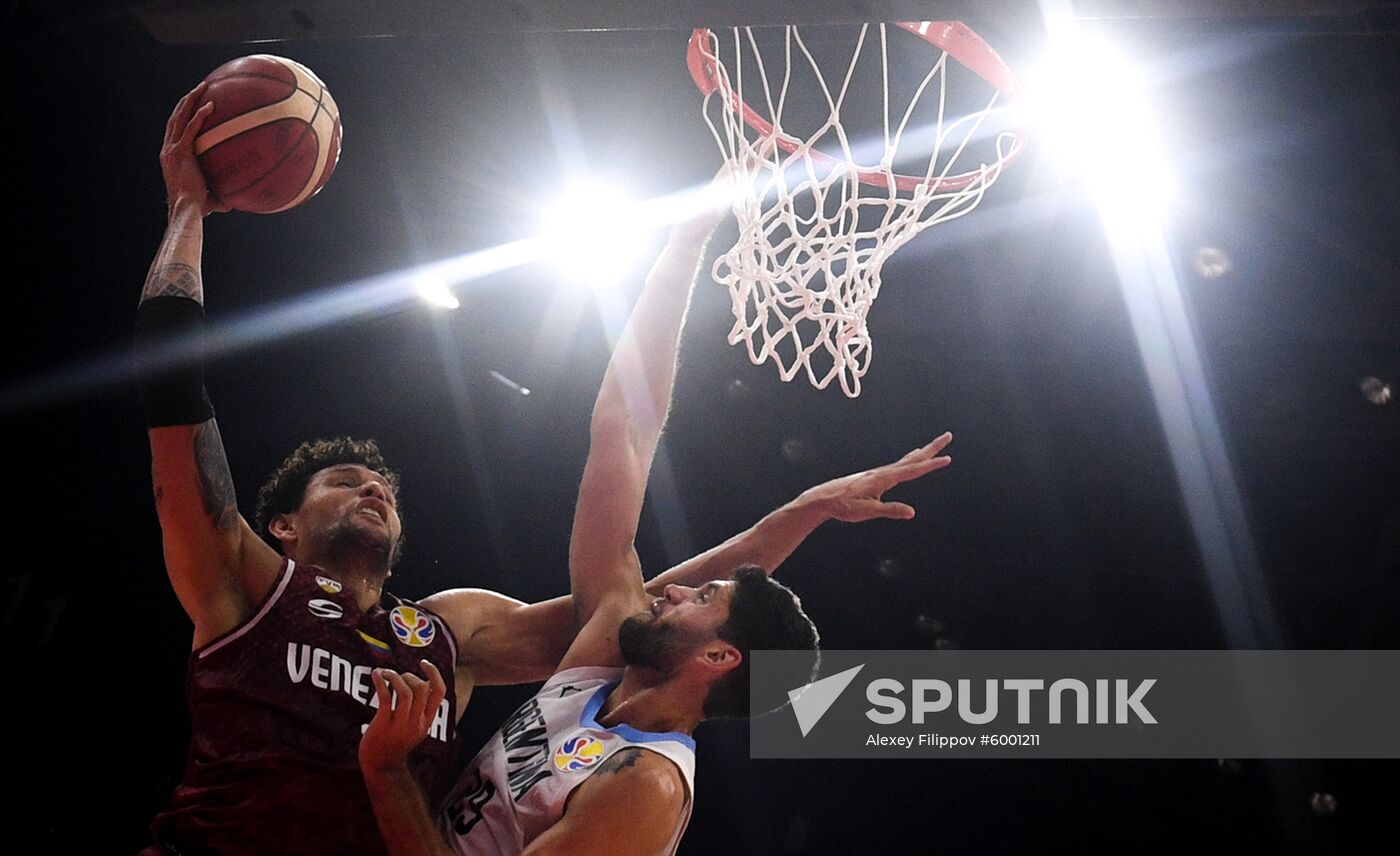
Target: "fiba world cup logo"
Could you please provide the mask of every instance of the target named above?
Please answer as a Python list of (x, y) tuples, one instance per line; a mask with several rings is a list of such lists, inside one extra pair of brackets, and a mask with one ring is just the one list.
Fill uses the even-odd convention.
[(601, 740), (585, 735), (572, 738), (562, 743), (554, 753), (554, 761), (557, 768), (564, 772), (576, 772), (593, 766), (603, 758), (604, 748)]
[(428, 616), (411, 607), (400, 606), (391, 610), (390, 623), (393, 631), (400, 642), (413, 647), (425, 647), (431, 643), (435, 635), (435, 627)]

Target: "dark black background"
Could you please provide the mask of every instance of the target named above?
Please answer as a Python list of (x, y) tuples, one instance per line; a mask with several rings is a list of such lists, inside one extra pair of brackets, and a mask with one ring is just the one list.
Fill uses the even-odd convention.
[[(204, 269), (210, 319), (325, 312), (302, 299), (354, 281), (532, 234), (537, 205), (576, 170), (626, 178), (639, 198), (702, 182), (719, 163), (682, 61), (685, 31), (517, 34), (165, 46), (126, 15), (47, 15), (10, 3), (3, 44), (9, 285), (2, 419), (8, 555), (1, 605), (11, 668), (5, 698), (10, 840), (92, 852), (132, 852), (181, 771), (188, 733), (181, 692), (190, 629), (162, 572), (142, 416), (122, 367), (138, 292), (165, 221), (157, 152), (170, 106), (216, 64), (261, 49), (305, 62), (329, 84), (345, 119), (344, 155), (322, 195), (285, 215), (219, 215), (209, 220)], [(784, 568), (832, 648), (1212, 648), (1227, 645), (1191, 532), (1098, 216), (1086, 193), (1033, 145), (972, 216), (926, 233), (890, 261), (871, 321), (877, 355), (860, 399), (784, 383), (723, 342), (731, 320), (724, 290), (701, 283), (690, 318), (664, 457), (674, 493), (654, 496), (639, 546), (653, 571), (728, 536), (813, 482), (895, 457), (951, 428), (955, 466), (897, 494), (920, 509), (917, 521), (822, 528)], [(1185, 189), (1168, 229), (1283, 647), (1395, 647), (1400, 589), (1400, 414), (1363, 398), (1361, 377), (1400, 381), (1400, 77), (1395, 33), (1197, 22), (1123, 24), (1114, 31), (1154, 73), (1152, 95)], [(402, 475), (410, 549), (392, 589), (408, 597), (466, 583), (533, 599), (562, 593), (572, 499), (586, 450), (588, 411), (607, 358), (607, 342), (592, 299), (561, 284), (547, 265), (531, 265), (478, 281), (450, 314), (415, 303), (248, 347), (212, 363), (207, 377), (245, 511), (262, 479), (300, 439), (342, 433), (376, 437)], [(682, 853), (860, 853), (1045, 847), (1271, 851), (1359, 850), (1365, 832), (1393, 836), (1393, 762), (750, 762), (742, 723), (703, 725), (696, 810)], [(476, 747), (529, 689), (479, 691), (462, 723)], [(1037, 53), (1038, 28), (989, 25), (1013, 66)], [(1190, 263), (1201, 245), (1222, 246), (1235, 261), (1231, 275), (1204, 281)], [(1333, 815), (1309, 807), (1315, 791), (1337, 797)], [(491, 378), (493, 369), (532, 389), (524, 398)], [(792, 438), (806, 451), (795, 461), (781, 452)]]

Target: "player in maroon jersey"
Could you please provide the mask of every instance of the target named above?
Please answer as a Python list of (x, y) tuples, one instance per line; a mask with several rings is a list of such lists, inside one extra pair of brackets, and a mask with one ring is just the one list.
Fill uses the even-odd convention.
[(186, 775), (153, 825), (154, 853), (375, 853), (383, 850), (355, 758), (359, 737), (378, 702), (366, 676), (378, 665), (416, 672), (428, 661), (449, 678), (451, 690), (434, 713), (434, 738), (409, 763), (429, 795), (443, 792), (456, 722), (474, 685), (539, 680), (550, 673), (575, 632), (568, 598), (528, 605), (492, 592), (465, 589), (442, 593), (419, 605), (400, 600), (383, 590), (403, 531), (396, 507), (396, 480), (372, 445), (343, 440), (303, 444), (260, 495), (261, 538), (237, 510), (232, 478), (203, 382), (201, 360), (169, 360), (172, 348), (201, 336), (203, 309), (201, 262), (204, 217), (225, 207), (210, 195), (193, 153), (193, 141), (210, 110), (202, 85), (179, 102), (168, 122), (160, 159), (169, 203), (167, 229), (141, 294), (137, 330), (139, 379), (149, 425), (155, 498), (169, 578), (194, 627), (188, 686), (194, 732)]
[[(141, 294), (137, 328), (139, 379), (149, 427), (155, 499), (169, 578), (194, 627), (188, 686), (194, 733), (185, 777), (154, 823), (150, 854), (370, 854), (384, 851), (356, 758), (360, 735), (379, 703), (368, 678), (374, 668), (423, 674), (428, 662), (446, 678), (446, 691), (424, 726), (429, 735), (406, 762), (430, 803), (442, 795), (455, 724), (475, 685), (540, 681), (552, 674), (577, 631), (569, 597), (532, 604), (478, 589), (455, 589), (413, 604), (383, 591), (403, 532), (396, 505), (397, 482), (372, 445), (342, 440), (305, 444), (291, 456), (260, 495), (259, 534), (238, 511), (232, 479), (198, 359), (171, 360), (179, 344), (199, 339), (203, 322), (202, 246), (204, 217), (225, 207), (210, 195), (193, 154), (193, 141), (210, 111), (201, 86), (180, 101), (168, 122), (160, 159), (168, 197), (168, 225)], [(820, 521), (792, 527), (792, 513), (781, 508), (753, 528), (653, 579), (647, 590), (658, 597), (668, 584), (693, 585), (723, 576), (740, 564), (776, 567)], [(693, 223), (673, 248), (681, 257), (697, 258), (718, 211)]]

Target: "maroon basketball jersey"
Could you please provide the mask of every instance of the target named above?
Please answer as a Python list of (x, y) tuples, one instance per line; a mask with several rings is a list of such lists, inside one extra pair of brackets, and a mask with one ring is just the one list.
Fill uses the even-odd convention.
[(380, 667), (422, 675), (419, 659), (427, 659), (441, 671), (449, 689), (427, 737), (408, 760), (433, 809), (446, 791), (455, 747), (456, 700), (454, 690), (455, 641), (443, 620), (421, 607), (385, 593), (378, 605), (363, 613), (342, 583), (318, 568), (287, 561), (273, 589), (247, 622), (191, 654), (187, 691), (194, 732), (186, 774), (152, 827), (156, 840), (179, 852), (232, 854), (383, 854), (385, 850), (357, 762), (360, 736), (379, 705), (369, 672)]

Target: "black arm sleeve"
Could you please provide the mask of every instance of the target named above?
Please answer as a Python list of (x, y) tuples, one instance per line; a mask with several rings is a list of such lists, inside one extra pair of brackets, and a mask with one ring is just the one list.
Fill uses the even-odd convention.
[(204, 386), (203, 306), (195, 300), (186, 297), (158, 296), (146, 300), (139, 306), (135, 337), (135, 355), (137, 383), (144, 404), (148, 427), (199, 424), (213, 418), (214, 412)]

